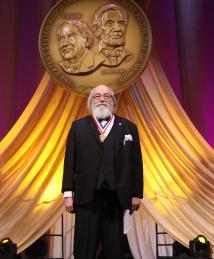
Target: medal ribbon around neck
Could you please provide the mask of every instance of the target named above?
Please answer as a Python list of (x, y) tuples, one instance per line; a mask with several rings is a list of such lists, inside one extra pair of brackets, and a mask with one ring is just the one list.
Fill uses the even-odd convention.
[(93, 118), (98, 129), (100, 133), (100, 142), (104, 142), (105, 138), (109, 135), (108, 134), (110, 131), (113, 125), (115, 117), (114, 115), (111, 115), (110, 119), (106, 125), (105, 125), (103, 129), (99, 122), (95, 116), (93, 116)]

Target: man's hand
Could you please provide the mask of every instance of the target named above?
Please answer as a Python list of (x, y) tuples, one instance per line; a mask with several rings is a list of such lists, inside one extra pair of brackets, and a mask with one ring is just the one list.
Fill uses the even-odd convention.
[(140, 198), (136, 197), (132, 197), (131, 211), (131, 215), (135, 210), (138, 210), (140, 206), (140, 201), (141, 203)]
[(71, 213), (75, 212), (74, 211), (74, 201), (73, 197), (66, 197), (68, 198), (64, 198), (64, 203), (66, 211), (70, 212)]

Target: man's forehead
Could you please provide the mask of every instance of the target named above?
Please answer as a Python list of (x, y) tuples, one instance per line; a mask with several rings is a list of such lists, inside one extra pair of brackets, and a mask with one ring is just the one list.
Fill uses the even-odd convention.
[(110, 89), (108, 86), (104, 85), (100, 85), (94, 88), (94, 92), (95, 94), (100, 93), (112, 93), (111, 87)]
[(78, 29), (75, 25), (71, 24), (64, 24), (61, 31), (62, 34), (66, 34), (72, 32), (76, 32), (76, 33), (80, 31)]
[(103, 18), (105, 20), (111, 20), (120, 19), (125, 20), (125, 18), (121, 12), (120, 10), (109, 10), (104, 13)]

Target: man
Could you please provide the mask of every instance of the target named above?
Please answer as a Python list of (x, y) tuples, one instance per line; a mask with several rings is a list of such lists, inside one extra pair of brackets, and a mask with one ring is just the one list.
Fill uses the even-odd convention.
[(118, 5), (114, 4), (105, 4), (99, 8), (96, 12), (94, 16), (93, 27), (95, 35), (99, 41), (96, 51), (102, 55), (105, 60), (102, 65), (112, 66), (116, 66), (120, 65), (123, 61), (127, 61), (132, 55), (129, 51), (125, 49), (125, 34), (127, 29), (128, 21), (128, 14), (125, 9)]
[(59, 47), (60, 53), (63, 58), (64, 59), (58, 63), (64, 71), (69, 74), (74, 74), (85, 73), (94, 70), (99, 65), (103, 62), (103, 58), (98, 55), (95, 56), (94, 52), (90, 50), (93, 43), (94, 37), (89, 26), (85, 22), (78, 20), (68, 20), (60, 25), (57, 31), (57, 35), (59, 42)]
[(64, 164), (64, 171), (62, 189), (64, 193), (64, 200), (66, 211), (73, 212), (75, 208), (76, 215), (74, 241), (74, 253), (75, 259), (95, 259), (96, 250), (101, 239), (104, 256), (107, 259), (122, 259), (120, 239), (123, 232), (123, 219), (124, 211), (128, 209), (132, 212), (140, 207), (140, 200), (143, 196), (143, 173), (141, 152), (138, 133), (135, 124), (123, 118), (114, 115), (114, 111), (116, 106), (116, 102), (113, 91), (107, 86), (100, 85), (92, 89), (88, 99), (88, 107), (91, 115), (73, 122), (71, 129), (68, 136)]

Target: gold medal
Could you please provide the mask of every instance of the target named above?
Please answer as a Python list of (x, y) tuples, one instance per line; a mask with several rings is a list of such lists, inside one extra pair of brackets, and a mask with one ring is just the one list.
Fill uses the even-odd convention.
[(106, 138), (104, 134), (100, 134), (99, 139), (100, 137), (100, 142), (104, 142), (105, 138)]

